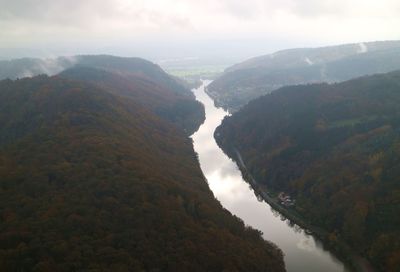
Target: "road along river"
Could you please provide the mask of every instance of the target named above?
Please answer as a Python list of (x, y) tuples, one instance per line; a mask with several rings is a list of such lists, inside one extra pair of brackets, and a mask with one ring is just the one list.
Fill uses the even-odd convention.
[(323, 248), (322, 243), (310, 235), (308, 235), (299, 227), (290, 223), (287, 219), (273, 209), (265, 202), (257, 198), (250, 185), (243, 180), (241, 173), (236, 164), (228, 157), (223, 152), (217, 145), (213, 136), (215, 129), (221, 122), (228, 113), (220, 108), (216, 108), (212, 100), (205, 92), (205, 88), (210, 82), (204, 81), (203, 85), (193, 91), (198, 101), (204, 104), (206, 113), (206, 121), (192, 137), (195, 150), (198, 154), (201, 167), (204, 174), (208, 181), (209, 185), (215, 196), (222, 204), (229, 211), (243, 220), (245, 224), (262, 231), (265, 239), (274, 242), (284, 253), (287, 272), (345, 272), (349, 271), (342, 262), (337, 259), (328, 251)]

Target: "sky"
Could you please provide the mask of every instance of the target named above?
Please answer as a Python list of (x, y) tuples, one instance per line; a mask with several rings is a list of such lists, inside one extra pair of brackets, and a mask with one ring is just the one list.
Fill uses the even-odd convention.
[(242, 57), (270, 53), (276, 50), (297, 47), (311, 47), (356, 42), (400, 39), (400, 1), (396, 0), (235, 0), (39, 0), (0, 0), (0, 54), (34, 54), (39, 52), (47, 54), (107, 53), (148, 57), (154, 59), (204, 57), (231, 57), (235, 55)]

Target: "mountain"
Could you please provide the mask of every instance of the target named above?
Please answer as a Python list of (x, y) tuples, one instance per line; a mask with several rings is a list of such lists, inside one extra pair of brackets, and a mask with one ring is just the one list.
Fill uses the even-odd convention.
[(59, 74), (64, 77), (74, 79), (87, 81), (116, 92), (117, 95), (121, 95), (135, 99), (146, 106), (151, 107), (158, 115), (163, 117), (185, 130), (189, 134), (193, 134), (204, 120), (205, 116), (203, 105), (195, 100), (193, 93), (181, 82), (166, 73), (158, 66), (146, 60), (138, 58), (127, 58), (104, 55), (82, 55), (71, 57), (62, 57), (51, 59), (23, 59), (8, 61), (0, 61), (0, 78), (6, 78), (13, 79), (42, 74), (52, 75)]
[(14, 79), (34, 76), (44, 74), (51, 76), (59, 73), (69, 68), (76, 66), (81, 66), (95, 68), (124, 75), (135, 75), (147, 78), (179, 93), (193, 96), (192, 93), (175, 79), (163, 71), (159, 66), (144, 59), (131, 57), (131, 58), (106, 55), (78, 55), (76, 56), (51, 58), (45, 59), (26, 58), (4, 61), (0, 61), (0, 79)]
[[(260, 186), (273, 195), (283, 192), (296, 201), (290, 211), (299, 215), (309, 222), (328, 231), (326, 239), (334, 247), (337, 240), (344, 240), (360, 253), (369, 259), (379, 271), (400, 271), (400, 177), (400, 71), (389, 73), (363, 77), (341, 83), (304, 85), (285, 87), (252, 101), (230, 117), (226, 118), (215, 133), (216, 140), (229, 156), (238, 160), (243, 160), (248, 170)], [(238, 151), (242, 158), (238, 157)]]
[(60, 73), (59, 76), (70, 79), (88, 82), (119, 96), (132, 99), (151, 110), (159, 116), (185, 130), (189, 135), (195, 132), (204, 121), (205, 117), (204, 107), (201, 103), (195, 100), (192, 96), (176, 91), (164, 85), (162, 80), (152, 79), (151, 80), (139, 75), (127, 73), (116, 73), (96, 68), (92, 68), (83, 66), (76, 66)]
[(186, 88), (174, 78), (166, 73), (157, 65), (141, 58), (128, 58), (105, 55), (83, 55), (75, 57), (75, 65), (100, 69), (119, 74), (119, 75), (128, 76), (134, 75), (145, 78), (177, 93), (189, 96), (194, 98), (194, 96), (190, 90)]
[[(81, 80), (73, 80), (60, 76), (49, 77), (45, 75), (17, 80), (4, 80), (0, 82), (0, 189), (0, 271), (285, 271), (281, 251), (272, 244), (263, 240), (259, 232), (245, 226), (243, 222), (226, 211), (213, 196), (200, 169), (191, 141), (183, 131), (157, 115), (138, 99), (130, 98), (129, 94), (119, 95), (121, 89), (111, 90), (108, 79), (104, 79), (104, 87)], [(100, 74), (115, 79), (113, 74)], [(85, 70), (89, 74), (98, 70)]]
[(208, 89), (208, 94), (215, 100), (217, 105), (235, 111), (253, 99), (273, 91), (283, 86), (324, 82), (331, 83), (344, 81), (361, 76), (394, 71), (400, 69), (400, 41), (384, 41), (334, 46), (318, 48), (308, 48), (284, 50), (272, 54), (251, 59), (227, 69), (224, 74), (211, 83)]

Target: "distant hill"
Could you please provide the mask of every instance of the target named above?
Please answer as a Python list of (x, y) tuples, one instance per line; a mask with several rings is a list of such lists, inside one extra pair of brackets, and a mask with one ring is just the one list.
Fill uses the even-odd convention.
[(141, 58), (128, 58), (105, 55), (84, 55), (75, 57), (75, 65), (100, 69), (126, 76), (135, 75), (150, 80), (167, 89), (174, 91), (174, 92), (190, 96), (194, 98), (194, 96), (190, 90), (186, 88), (174, 78), (165, 72), (157, 65)]
[(127, 73), (117, 73), (95, 68), (91, 68), (83, 66), (76, 66), (66, 70), (58, 75), (61, 77), (88, 82), (104, 89), (116, 95), (132, 99), (151, 110), (159, 116), (173, 123), (186, 131), (189, 135), (196, 131), (200, 125), (204, 122), (205, 116), (204, 108), (202, 104), (194, 99), (191, 95), (187, 95), (181, 92), (176, 92), (175, 89), (171, 89), (169, 84), (161, 80), (154, 78), (149, 79), (145, 76)]
[(400, 179), (400, 71), (390, 73), (364, 77), (337, 84), (319, 84), (285, 87), (252, 101), (230, 117), (226, 118), (215, 134), (218, 143), (232, 158), (238, 158), (235, 149), (239, 150), (248, 169), (255, 178), (257, 182), (272, 192), (285, 192), (296, 200), (295, 211), (317, 226), (322, 227), (330, 232), (328, 239), (333, 245), (338, 237), (345, 240), (372, 262), (379, 271), (400, 271)]
[[(271, 244), (263, 240), (259, 232), (247, 227), (238, 219), (225, 210), (213, 196), (200, 169), (191, 141), (184, 132), (157, 115), (141, 101), (143, 93), (135, 92), (136, 86), (124, 96), (118, 85), (114, 91), (109, 84), (118, 77), (107, 72), (100, 73), (95, 69), (82, 70), (69, 70), (69, 76), (81, 71), (85, 81), (67, 79), (61, 76), (41, 76), (13, 81), (9, 80), (0, 81), (0, 241), (0, 271), (285, 271), (281, 251)], [(94, 79), (97, 74), (101, 76), (97, 84), (86, 82)], [(121, 86), (131, 81), (121, 79)]]
[(388, 72), (400, 69), (400, 41), (385, 41), (343, 45), (318, 48), (293, 49), (276, 52), (276, 53), (251, 59), (228, 68), (223, 75), (210, 84), (207, 92), (213, 97), (217, 104), (234, 111), (238, 109), (254, 98), (261, 96), (284, 86), (311, 83), (318, 83), (325, 82), (329, 83), (340, 82), (361, 76)]
[(73, 79), (88, 81), (102, 87), (106, 87), (110, 90), (115, 91), (117, 95), (122, 95), (136, 99), (141, 103), (153, 109), (156, 113), (177, 125), (187, 131), (188, 134), (192, 134), (204, 120), (204, 109), (202, 105), (196, 101), (194, 96), (190, 89), (181, 82), (164, 72), (159, 66), (141, 58), (127, 58), (104, 55), (82, 55), (70, 57), (62, 57), (51, 59), (23, 59), (8, 61), (0, 61), (0, 79), (10, 78), (11, 79), (21, 78), (43, 74), (52, 75), (60, 74), (61, 76)]
[(147, 78), (159, 83), (165, 87), (180, 93), (184, 93), (188, 95), (192, 95), (187, 89), (166, 73), (157, 65), (141, 58), (134, 58), (120, 57), (108, 55), (78, 55), (77, 56), (50, 58), (46, 59), (28, 58), (18, 59), (6, 61), (0, 61), (0, 79), (14, 79), (34, 76), (44, 74), (51, 76), (59, 73), (74, 66), (81, 66), (95, 68), (121, 74), (126, 74), (135, 75)]

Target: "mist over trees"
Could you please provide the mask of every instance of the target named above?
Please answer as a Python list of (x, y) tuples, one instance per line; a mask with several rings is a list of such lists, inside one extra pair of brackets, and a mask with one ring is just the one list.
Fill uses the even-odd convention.
[(159, 111), (164, 106), (161, 101), (172, 108), (174, 104), (178, 113), (183, 111), (173, 101), (194, 101), (191, 95), (172, 91), (161, 80), (148, 82), (145, 77), (135, 77), (127, 72), (122, 74), (93, 68), (75, 68), (55, 77), (41, 76), (13, 81), (7, 80), (0, 81), (0, 192), (2, 219), (0, 223), (0, 271), (71, 271), (76, 270), (111, 271), (173, 271), (182, 270), (205, 271), (285, 271), (282, 253), (276, 246), (263, 240), (259, 232), (245, 226), (243, 222), (226, 211), (213, 196), (203, 176), (187, 132), (180, 126), (180, 122)]
[(253, 99), (271, 92), (284, 86), (326, 82), (331, 83), (340, 82), (361, 76), (394, 71), (400, 69), (400, 61), (398, 57), (400, 53), (400, 41), (384, 41), (382, 42), (371, 42), (315, 48), (304, 48), (284, 50), (271, 54), (250, 59), (226, 69), (224, 74), (212, 83), (208, 89), (208, 94), (215, 100), (217, 104), (232, 111), (237, 110)]

